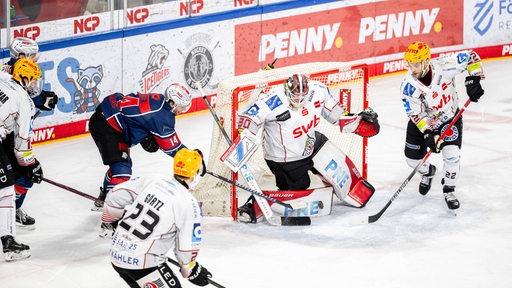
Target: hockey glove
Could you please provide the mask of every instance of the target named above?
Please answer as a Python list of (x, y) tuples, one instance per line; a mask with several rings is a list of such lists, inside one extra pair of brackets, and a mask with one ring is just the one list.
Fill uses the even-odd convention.
[(437, 133), (431, 130), (425, 130), (424, 134), (424, 138), (427, 146), (428, 147), (435, 153), (439, 153), (440, 151), (440, 147), (444, 140), (438, 138), (441, 136)]
[(199, 174), (202, 178), (206, 173), (207, 170), (206, 167), (204, 160), (204, 157), (202, 151), (198, 149), (193, 150), (196, 151), (200, 154), (202, 162), (202, 167), (200, 172), (199, 173)]
[(158, 151), (160, 147), (157, 142), (154, 136), (152, 135), (149, 136), (140, 142), (141, 145), (144, 150), (150, 153), (153, 153)]
[(53, 110), (58, 102), (58, 96), (52, 91), (42, 91), (40, 95), (42, 98), (42, 106), (41, 104), (38, 108), (45, 111), (49, 111)]
[(467, 76), (465, 79), (465, 84), (467, 93), (472, 102), (477, 102), (484, 93), (484, 91), (481, 86), (480, 82), (481, 78), (480, 76)]
[(378, 114), (371, 109), (372, 108), (368, 108), (358, 114), (359, 117), (361, 118), (358, 126), (355, 131), (356, 134), (366, 138), (374, 136), (378, 134), (380, 130), (380, 126), (378, 120)]
[(200, 286), (205, 286), (209, 284), (209, 278), (211, 278), (212, 274), (205, 268), (201, 266), (197, 261), (195, 265), (191, 271), (190, 275), (188, 278), (189, 281), (194, 284)]
[(33, 164), (26, 166), (26, 172), (29, 179), (31, 179), (32, 182), (37, 183), (41, 183), (43, 178), (43, 173), (41, 165), (37, 159), (35, 159), (35, 161)]

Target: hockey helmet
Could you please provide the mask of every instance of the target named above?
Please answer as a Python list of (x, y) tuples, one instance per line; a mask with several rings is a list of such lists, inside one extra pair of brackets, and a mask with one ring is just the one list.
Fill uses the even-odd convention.
[(186, 112), (190, 108), (192, 100), (191, 94), (184, 84), (178, 82), (174, 82), (169, 85), (165, 92), (166, 101), (172, 100), (175, 108), (178, 107), (183, 107), (182, 112)]
[(425, 60), (430, 60), (431, 56), (429, 45), (424, 42), (413, 42), (413, 43), (409, 45), (405, 53), (404, 54), (404, 58), (406, 62), (411, 63), (419, 63), (424, 61)]
[(39, 53), (39, 47), (36, 41), (29, 38), (23, 37), (16, 37), (11, 43), (9, 48), (10, 52), (10, 56), (15, 59), (19, 59), (21, 54), (30, 59), (37, 62), (38, 51)]
[(301, 106), (305, 103), (305, 99), (309, 91), (309, 85), (307, 76), (303, 74), (294, 74), (285, 81), (284, 84), (285, 93), (289, 100), (291, 105), (295, 108), (297, 108)]
[(174, 159), (174, 174), (180, 176), (188, 178), (192, 178), (197, 175), (202, 167), (202, 158), (199, 152), (186, 148), (182, 148), (175, 154)]
[(12, 78), (22, 85), (25, 89), (29, 92), (39, 87), (41, 83), (40, 79), (42, 74), (41, 70), (37, 63), (33, 61), (26, 58), (23, 58), (16, 61), (14, 65), (13, 70)]

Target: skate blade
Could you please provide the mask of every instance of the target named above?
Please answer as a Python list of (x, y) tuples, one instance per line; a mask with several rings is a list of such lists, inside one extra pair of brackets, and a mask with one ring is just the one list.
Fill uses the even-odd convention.
[(103, 207), (101, 207), (93, 206), (92, 208), (91, 206), (91, 211), (98, 212), (102, 212)]
[(12, 261), (22, 260), (30, 257), (31, 255), (29, 250), (22, 250), (24, 251), (16, 252), (6, 252), (5, 255), (5, 261), (9, 262)]
[(24, 225), (20, 223), (16, 222), (16, 226), (21, 229), (31, 231), (36, 229), (35, 224), (29, 225)]

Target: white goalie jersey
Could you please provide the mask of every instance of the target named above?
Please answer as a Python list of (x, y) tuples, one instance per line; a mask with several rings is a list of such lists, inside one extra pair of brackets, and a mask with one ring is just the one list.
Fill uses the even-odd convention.
[[(270, 160), (278, 162), (288, 162), (300, 160), (309, 156), (313, 153), (315, 138), (315, 131), (320, 122), (322, 117), (327, 121), (335, 125), (339, 125), (339, 120), (344, 117), (345, 110), (333, 97), (329, 91), (328, 87), (322, 83), (317, 81), (309, 81), (309, 92), (302, 106), (296, 109), (292, 108), (282, 86), (279, 86), (271, 90), (262, 98), (258, 100), (244, 112), (239, 116), (237, 125), (239, 129), (248, 129), (252, 134), (256, 135), (260, 128), (264, 126), (263, 133), (263, 138), (264, 158)], [(354, 132), (352, 131), (342, 131), (345, 132)]]
[(167, 176), (141, 177), (135, 178), (116, 186), (112, 191), (108, 193), (103, 211), (102, 219), (112, 221), (123, 218), (119, 222), (113, 237), (111, 249), (111, 262), (119, 267), (129, 269), (142, 269), (156, 266), (167, 261), (167, 253), (172, 249), (180, 265), (187, 265), (195, 260), (201, 246), (201, 221), (202, 215), (201, 210), (196, 200), (190, 192), (171, 175)]

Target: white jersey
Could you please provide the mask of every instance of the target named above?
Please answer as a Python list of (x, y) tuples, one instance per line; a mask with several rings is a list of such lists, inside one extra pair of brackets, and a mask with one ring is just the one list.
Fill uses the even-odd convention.
[(264, 158), (270, 160), (277, 162), (288, 162), (300, 160), (308, 157), (313, 153), (315, 138), (315, 132), (319, 124), (322, 117), (332, 124), (339, 125), (339, 119), (344, 117), (345, 110), (331, 94), (327, 86), (320, 82), (316, 81), (309, 81), (309, 92), (302, 107), (296, 109), (291, 106), (282, 86), (277, 87), (271, 90), (262, 98), (256, 101), (248, 110), (241, 114), (238, 120), (238, 128), (247, 129), (251, 132), (256, 135), (260, 128), (263, 127), (263, 138)]
[(452, 119), (456, 113), (458, 108), (459, 97), (455, 85), (455, 76), (467, 70), (468, 66), (471, 62), (472, 56), (476, 52), (468, 51), (463, 51), (456, 54), (433, 59), (430, 62), (431, 83), (428, 86), (417, 79), (409, 72), (402, 83), (400, 90), (404, 106), (406, 113), (422, 132), (428, 129), (433, 130), (438, 128), (444, 123)]
[(111, 251), (111, 262), (119, 267), (129, 269), (143, 269), (157, 266), (162, 263), (166, 262), (167, 253), (172, 249), (180, 265), (187, 265), (195, 260), (201, 245), (201, 224), (202, 212), (191, 192), (170, 175), (168, 176), (158, 176), (134, 178), (118, 185), (107, 195), (103, 212), (102, 219), (108, 218), (112, 220), (119, 219), (123, 215), (113, 236)]
[(12, 79), (7, 79), (4, 77), (0, 77), (0, 138), (4, 139), (7, 134), (14, 133), (14, 153), (20, 166), (26, 166), (34, 163), (35, 158), (32, 152), (31, 138), (33, 134), (32, 129), (33, 116), (35, 112), (34, 104), (28, 93), (24, 90), (22, 86), (17, 83)]

